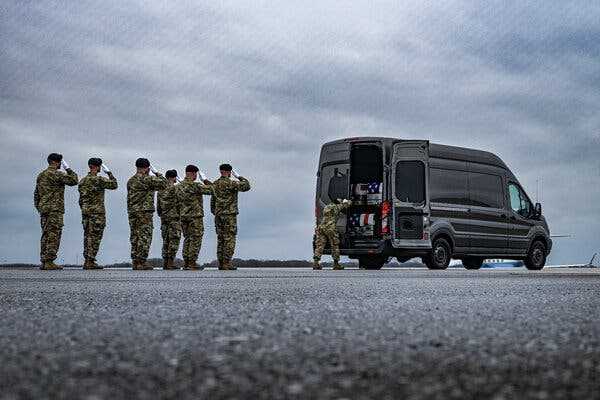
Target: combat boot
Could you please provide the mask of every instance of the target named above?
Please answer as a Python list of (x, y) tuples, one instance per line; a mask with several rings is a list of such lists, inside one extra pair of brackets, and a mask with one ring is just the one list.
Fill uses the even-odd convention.
[(64, 268), (61, 266), (57, 265), (52, 261), (44, 261), (40, 267), (41, 270), (61, 270)]
[(225, 261), (221, 266), (219, 269), (222, 270), (237, 270), (237, 267), (234, 267), (230, 261)]
[(340, 265), (338, 261), (334, 261), (333, 268), (333, 270), (342, 270), (345, 268), (341, 265)]
[(317, 261), (315, 260), (313, 264), (313, 270), (322, 270), (322, 266), (320, 265), (319, 261)]
[(175, 269), (173, 260), (171, 259), (163, 259), (163, 269), (166, 270), (171, 270)]
[(140, 268), (143, 270), (152, 270), (155, 268), (146, 262), (148, 261), (146, 260), (142, 260), (144, 261), (140, 261)]
[(144, 263), (140, 260), (136, 260), (138, 259), (132, 261), (132, 269), (135, 270), (142, 270), (144, 269), (143, 264)]
[(184, 270), (191, 270), (196, 271), (203, 270), (203, 267), (198, 266), (196, 262), (195, 261), (191, 261), (187, 260), (189, 261), (185, 261), (184, 268)]

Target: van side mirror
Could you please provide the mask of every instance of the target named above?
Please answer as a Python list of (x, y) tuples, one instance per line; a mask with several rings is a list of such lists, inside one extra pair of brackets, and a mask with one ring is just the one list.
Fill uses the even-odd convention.
[(542, 213), (542, 207), (541, 203), (537, 202), (539, 203), (535, 203), (534, 210), (534, 217), (538, 218), (541, 217)]

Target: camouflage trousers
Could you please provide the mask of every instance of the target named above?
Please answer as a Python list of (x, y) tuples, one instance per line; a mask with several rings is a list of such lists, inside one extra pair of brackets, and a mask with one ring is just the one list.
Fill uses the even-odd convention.
[(194, 262), (198, 259), (199, 253), (201, 249), (204, 231), (203, 217), (196, 217), (183, 219), (181, 221), (182, 230), (184, 238), (183, 249), (183, 257), (185, 261)]
[(235, 252), (237, 231), (237, 215), (233, 214), (226, 215), (219, 215), (215, 216), (215, 225), (217, 237), (217, 258), (220, 266), (231, 261)]
[(153, 226), (153, 212), (138, 212), (129, 214), (131, 253), (131, 260), (138, 260), (143, 262), (147, 260), (152, 240)]
[(321, 258), (327, 242), (329, 242), (331, 249), (332, 257), (334, 261), (339, 261), (340, 257), (340, 251), (339, 246), (340, 242), (339, 237), (337, 231), (333, 230), (335, 231), (317, 229), (316, 239), (315, 241), (314, 260), (318, 262)]
[(177, 219), (167, 219), (163, 218), (161, 221), (161, 233), (163, 242), (162, 251), (162, 259), (173, 259), (175, 258), (179, 248), (181, 236), (181, 222)]
[(105, 214), (100, 213), (98, 214), (92, 214), (82, 215), (82, 222), (84, 233), (84, 244), (83, 255), (85, 260), (95, 261), (103, 235), (106, 224), (106, 218)]
[(40, 218), (41, 222), (41, 230), (42, 232), (40, 244), (40, 259), (42, 263), (47, 262), (51, 262), (55, 260), (60, 246), (63, 224), (64, 226), (63, 217), (63, 213), (53, 213), (41, 214)]

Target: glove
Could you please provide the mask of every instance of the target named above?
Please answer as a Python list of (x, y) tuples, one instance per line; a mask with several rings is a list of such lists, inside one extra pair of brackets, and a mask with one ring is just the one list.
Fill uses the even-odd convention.
[(234, 178), (239, 179), (239, 177), (238, 173), (234, 170), (233, 169), (231, 173)]
[(61, 167), (65, 170), (69, 169), (70, 168), (67, 162), (63, 159), (61, 161)]
[(200, 170), (199, 173), (200, 177), (202, 181), (206, 181), (207, 180), (207, 176), (205, 175), (203, 171)]
[(342, 202), (342, 204), (347, 205), (345, 204), (350, 204), (351, 202), (350, 200), (346, 199), (345, 198)]
[(158, 176), (159, 172), (156, 169), (151, 163), (150, 165), (150, 169), (153, 174)]
[(108, 166), (104, 163), (101, 164), (101, 169), (107, 174), (111, 173), (111, 172)]
[(182, 179), (178, 176), (177, 175), (176, 180), (178, 183), (182, 182)]

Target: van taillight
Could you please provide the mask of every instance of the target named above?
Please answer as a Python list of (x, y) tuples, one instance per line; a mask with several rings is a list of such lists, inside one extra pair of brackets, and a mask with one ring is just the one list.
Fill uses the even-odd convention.
[(381, 206), (381, 210), (382, 226), (381, 230), (382, 234), (389, 234), (390, 232), (389, 216), (391, 215), (391, 205), (389, 201), (384, 201)]

